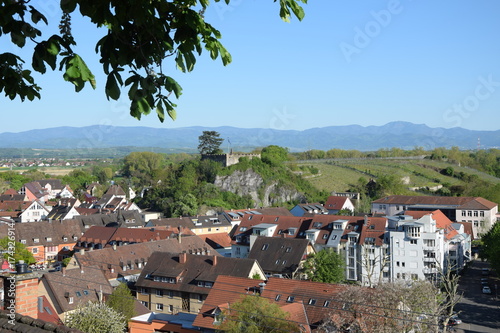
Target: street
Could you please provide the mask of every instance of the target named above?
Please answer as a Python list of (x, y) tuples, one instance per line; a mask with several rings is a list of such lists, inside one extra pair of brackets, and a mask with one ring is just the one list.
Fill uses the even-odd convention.
[[(493, 275), (492, 271), (487, 275), (483, 275), (482, 268), (489, 268), (489, 264), (476, 259), (469, 267), (460, 279), (459, 283), (458, 292), (463, 294), (462, 298), (459, 303), (455, 306), (455, 311), (459, 313), (459, 317), (462, 319), (462, 324), (456, 326), (457, 332), (479, 332), (483, 333), (490, 332), (500, 332), (500, 301), (498, 300), (497, 287), (500, 285), (498, 277)], [(481, 278), (486, 278), (493, 294), (483, 294), (481, 282)]]

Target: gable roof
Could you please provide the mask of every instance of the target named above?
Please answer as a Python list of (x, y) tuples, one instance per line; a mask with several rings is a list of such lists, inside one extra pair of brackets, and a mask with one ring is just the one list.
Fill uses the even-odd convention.
[(50, 291), (47, 295), (53, 295), (52, 300), (61, 310), (63, 312), (71, 311), (77, 308), (79, 304), (83, 304), (92, 301), (98, 301), (101, 293), (112, 294), (112, 288), (105, 276), (100, 270), (87, 266), (85, 270), (75, 269), (64, 269), (59, 272), (55, 272), (47, 273), (42, 276), (42, 282), (44, 287)]
[(215, 249), (222, 248), (226, 248), (231, 247), (231, 240), (230, 236), (226, 233), (211, 233), (209, 234), (198, 235), (201, 238)]
[(110, 195), (121, 196), (125, 197), (126, 195), (125, 191), (121, 188), (121, 186), (114, 184), (109, 187), (106, 193), (106, 194)]
[[(107, 279), (115, 279), (121, 276), (137, 274), (141, 272), (143, 268), (138, 268), (138, 263), (145, 264), (147, 263), (152, 253), (156, 251), (164, 252), (179, 253), (184, 251), (195, 253), (205, 253), (209, 250), (216, 252), (198, 236), (182, 236), (181, 240), (175, 239), (169, 239), (119, 246), (114, 249), (110, 247), (86, 252), (83, 254), (77, 252), (74, 256), (79, 265), (83, 267), (97, 265), (104, 273)], [(134, 264), (134, 269), (123, 270), (123, 265), (130, 264)]]
[(359, 241), (360, 244), (370, 243), (376, 246), (382, 246), (384, 242), (384, 236), (386, 231), (387, 223), (387, 219), (380, 217), (367, 217), (361, 225), (361, 229)]
[[(209, 288), (198, 286), (198, 281), (214, 282), (219, 275), (227, 275), (239, 277), (249, 277), (255, 265), (259, 263), (252, 259), (225, 258), (214, 251), (209, 255), (199, 255), (183, 253), (172, 253), (156, 252), (151, 255), (147, 264), (136, 283), (136, 286), (144, 287), (148, 288), (176, 290), (186, 292), (201, 294), (208, 294)], [(176, 279), (176, 283), (169, 283), (154, 281), (154, 276)]]
[(168, 218), (152, 219), (148, 221), (148, 226), (156, 226), (175, 227), (180, 227), (192, 229), (195, 226), (189, 217), (179, 217), (177, 218)]
[(93, 226), (80, 237), (79, 241), (105, 245), (109, 244), (114, 241), (118, 241), (132, 243), (136, 243), (152, 241), (163, 239), (167, 239), (172, 235), (172, 231), (160, 230), (153, 230), (142, 228), (109, 227), (99, 226)]
[(329, 314), (339, 308), (339, 304), (335, 302), (337, 296), (341, 291), (345, 290), (346, 286), (338, 284), (331, 284), (316, 282), (302, 280), (284, 279), (270, 277), (265, 287), (261, 292), (261, 296), (272, 300), (281, 306), (290, 303), (300, 303), (304, 305), (309, 325), (316, 326)]
[(324, 205), (325, 208), (329, 210), (341, 210), (347, 201), (350, 200), (348, 197), (342, 196), (329, 196), (326, 201)]
[(393, 195), (382, 198), (373, 201), (372, 204), (388, 204), (413, 205), (445, 206), (450, 206), (459, 209), (469, 209), (464, 207), (479, 207), (470, 209), (493, 209), (497, 204), (479, 197), (459, 197), (437, 196), (415, 196)]
[(46, 321), (42, 319), (35, 319), (31, 317), (18, 314), (15, 315), (14, 324), (13, 326), (11, 322), (10, 312), (7, 310), (0, 310), (0, 331), (4, 333), (26, 332), (31, 333), (46, 333), (50, 332), (65, 333), (83, 333), (82, 331), (64, 326), (57, 325), (53, 323)]
[(36, 181), (42, 188), (46, 188), (48, 184), (51, 188), (53, 190), (62, 190), (64, 187), (60, 179), (43, 179), (41, 180), (36, 180)]
[[(76, 220), (65, 220), (61, 221), (44, 221), (29, 223), (16, 223), (16, 231), (15, 236), (17, 241), (26, 240), (26, 246), (55, 246), (63, 244), (74, 244), (75, 242), (74, 237), (80, 237), (83, 233), (83, 229), (80, 223)], [(0, 235), (7, 235), (8, 231), (8, 226), (4, 224), (0, 224)], [(39, 242), (34, 242), (36, 238)]]
[(216, 279), (212, 288), (193, 323), (193, 326), (212, 329), (216, 328), (213, 324), (214, 320), (214, 311), (218, 307), (225, 307), (229, 304), (239, 301), (242, 295), (254, 295), (259, 289), (259, 283), (265, 282), (264, 280), (252, 279), (244, 277), (237, 277), (233, 276), (219, 275)]
[(274, 237), (257, 237), (249, 253), (248, 258), (257, 260), (265, 272), (279, 273), (286, 274), (291, 274), (296, 271), (300, 264), (305, 258), (307, 249), (309, 242), (307, 239), (297, 239)]

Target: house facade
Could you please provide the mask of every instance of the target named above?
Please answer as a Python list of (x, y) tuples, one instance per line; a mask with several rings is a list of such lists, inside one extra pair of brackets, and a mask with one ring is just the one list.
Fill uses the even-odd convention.
[(244, 259), (224, 258), (214, 251), (209, 255), (198, 255), (183, 253), (166, 253), (156, 252), (151, 255), (147, 264), (136, 283), (137, 293), (137, 299), (152, 311), (162, 313), (193, 312), (198, 312), (201, 308), (218, 275), (224, 275), (251, 278), (258, 275), (262, 277), (264, 273), (258, 262), (252, 259)]

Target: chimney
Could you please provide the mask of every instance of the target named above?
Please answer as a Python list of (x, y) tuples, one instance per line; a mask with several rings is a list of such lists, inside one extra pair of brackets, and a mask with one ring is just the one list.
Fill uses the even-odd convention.
[(66, 272), (66, 267), (62, 266), (64, 267), (61, 267), (62, 275), (65, 276)]
[(113, 250), (116, 251), (117, 247), (116, 243), (115, 242), (112, 246)]
[(186, 263), (187, 258), (187, 254), (184, 252), (182, 253), (180, 253), (179, 256), (179, 263), (183, 264)]
[(80, 255), (84, 255), (85, 251), (82, 247), (79, 251)]
[(214, 255), (213, 258), (213, 266), (216, 266), (217, 264), (217, 255)]
[(366, 215), (364, 215), (364, 225), (366, 225), (368, 221), (368, 216)]

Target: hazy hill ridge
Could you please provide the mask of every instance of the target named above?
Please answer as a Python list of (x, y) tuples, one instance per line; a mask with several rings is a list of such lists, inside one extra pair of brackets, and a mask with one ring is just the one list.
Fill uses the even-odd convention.
[(222, 147), (226, 152), (230, 147), (236, 150), (248, 150), (255, 147), (267, 146), (272, 144), (287, 147), (292, 151), (301, 151), (313, 149), (327, 150), (332, 148), (361, 150), (365, 151), (396, 147), (404, 149), (412, 149), (417, 146), (428, 149), (457, 146), (463, 149), (477, 149), (479, 137), (482, 148), (500, 147), (500, 131), (477, 131), (460, 128), (431, 128), (425, 125), (406, 122), (392, 122), (382, 126), (369, 126), (365, 127), (357, 125), (323, 127), (300, 131), (296, 130), (281, 130), (257, 128), (252, 129), (231, 127), (203, 127), (165, 128), (109, 126), (65, 127), (32, 130), (18, 133), (0, 132), (0, 148), (70, 149), (81, 148), (98, 148), (132, 146), (139, 147), (154, 147), (196, 150), (198, 143), (198, 136), (205, 130), (216, 130), (225, 140)]

